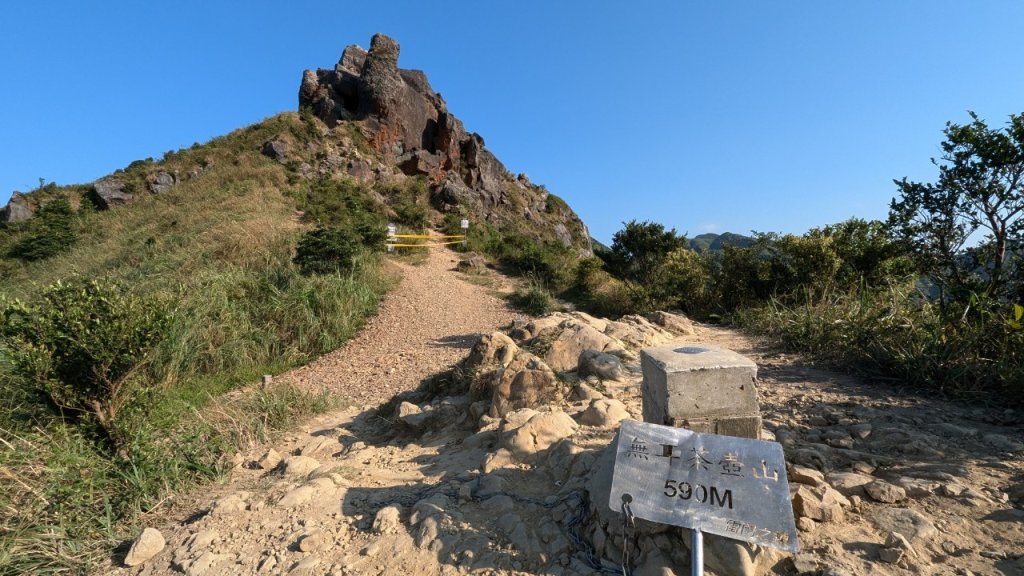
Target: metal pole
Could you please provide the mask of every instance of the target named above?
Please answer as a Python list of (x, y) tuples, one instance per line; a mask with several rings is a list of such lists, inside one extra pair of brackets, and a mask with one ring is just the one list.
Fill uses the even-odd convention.
[(691, 529), (691, 576), (703, 576), (704, 572), (703, 567), (703, 535), (701, 531), (697, 529)]

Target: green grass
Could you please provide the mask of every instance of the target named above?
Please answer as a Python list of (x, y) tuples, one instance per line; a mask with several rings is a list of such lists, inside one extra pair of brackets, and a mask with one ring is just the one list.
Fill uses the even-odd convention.
[[(79, 211), (73, 224), (76, 240), (62, 252), (34, 262), (0, 257), (0, 296), (33, 301), (45, 286), (69, 277), (106, 278), (123, 283), (139, 295), (161, 301), (172, 313), (165, 337), (151, 351), (144, 374), (144, 392), (120, 413), (118, 424), (128, 446), (115, 454), (86, 430), (62, 419), (40, 395), (15, 376), (0, 345), (0, 515), (0, 574), (86, 574), (110, 555), (112, 548), (136, 533), (143, 515), (154, 513), (177, 492), (220, 477), (230, 454), (337, 404), (322, 395), (309, 395), (292, 388), (251, 389), (239, 394), (223, 394), (258, 380), (261, 374), (276, 374), (336, 348), (357, 331), (395, 280), (384, 273), (381, 256), (365, 252), (347, 273), (305, 275), (291, 262), (297, 239), (310, 225), (296, 218), (297, 197), (310, 204), (286, 166), (260, 155), (261, 144), (283, 132), (301, 140), (318, 137), (296, 114), (285, 114), (203, 145), (169, 154), (162, 163), (136, 162), (119, 175), (143, 191), (148, 171), (162, 169), (196, 176), (183, 178), (166, 194), (156, 197), (143, 192), (134, 204), (109, 212)], [(0, 229), (0, 245), (16, 243), (28, 227)], [(81, 199), (81, 187), (66, 189), (74, 204)]]

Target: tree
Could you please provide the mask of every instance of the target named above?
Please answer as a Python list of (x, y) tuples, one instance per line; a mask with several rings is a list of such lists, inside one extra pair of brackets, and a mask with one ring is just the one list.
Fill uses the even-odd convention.
[[(894, 181), (900, 193), (890, 204), (889, 222), (897, 236), (908, 244), (922, 272), (930, 276), (940, 288), (942, 301), (951, 298), (963, 301), (973, 293), (991, 297), (1005, 297), (1008, 248), (1019, 243), (1024, 226), (1024, 115), (1012, 115), (1004, 129), (991, 129), (971, 111), (972, 122), (962, 125), (947, 122), (941, 160), (932, 161), (940, 169), (937, 183), (910, 182), (906, 178)], [(981, 244), (968, 249), (968, 245), (979, 231), (985, 235)]]
[(609, 272), (625, 281), (637, 302), (643, 308), (656, 308), (665, 304), (670, 295), (671, 289), (665, 281), (666, 268), (665, 264), (669, 254), (675, 250), (688, 247), (686, 235), (679, 235), (675, 229), (666, 230), (662, 224), (646, 221), (642, 222), (632, 221), (623, 223), (624, 228), (614, 234), (610, 252), (606, 255)]
[(905, 276), (911, 272), (911, 263), (907, 257), (905, 244), (894, 239), (886, 223), (876, 220), (868, 221), (857, 218), (852, 218), (836, 224), (810, 230), (806, 236), (813, 238), (831, 238), (831, 247), (841, 260), (837, 280), (841, 286), (848, 287), (855, 286), (863, 282), (871, 286), (876, 286), (891, 278)]

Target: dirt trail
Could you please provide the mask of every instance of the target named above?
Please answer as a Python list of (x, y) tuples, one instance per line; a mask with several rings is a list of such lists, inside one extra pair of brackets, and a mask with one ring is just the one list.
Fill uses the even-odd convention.
[[(401, 391), (413, 389), (426, 377), (447, 368), (463, 357), (479, 336), (508, 325), (517, 315), (506, 302), (484, 287), (466, 281), (467, 276), (453, 270), (461, 257), (456, 253), (444, 248), (429, 250), (425, 262), (414, 264), (393, 261), (403, 277), (400, 286), (385, 298), (377, 315), (370, 318), (358, 334), (339, 349), (282, 376), (278, 379), (310, 391), (326, 390), (341, 395), (343, 400), (357, 406), (375, 406)], [(491, 272), (488, 276), (495, 283), (504, 282), (500, 276)]]
[[(474, 574), (489, 575), (554, 574), (566, 576), (592, 575), (595, 557), (610, 572), (618, 572), (623, 544), (633, 547), (633, 575), (685, 573), (685, 538), (669, 532), (625, 542), (620, 528), (597, 519), (599, 501), (587, 510), (573, 494), (587, 494), (602, 471), (600, 454), (612, 441), (616, 427), (578, 426), (569, 440), (524, 460), (493, 466), (492, 458), (507, 439), (494, 421), (480, 428), (457, 398), (418, 399), (419, 408), (464, 416), (418, 428), (407, 425), (415, 420), (387, 421), (366, 410), (464, 358), (478, 334), (507, 326), (515, 315), (490, 289), (454, 271), (456, 255), (437, 250), (421, 265), (398, 264), (405, 278), (358, 337), (339, 350), (280, 378), (310, 389), (327, 389), (355, 402), (352, 408), (320, 416), (273, 445), (252, 450), (224, 483), (184, 497), (152, 525), (166, 536), (166, 548), (138, 568), (109, 567), (112, 574), (205, 576), (235, 574), (310, 575)], [(820, 470), (824, 479), (805, 478), (806, 490), (840, 490), (849, 501), (805, 512), (799, 517), (801, 553), (780, 559), (770, 574), (830, 576), (883, 575), (1024, 576), (1024, 419), (1015, 411), (968, 406), (820, 369), (737, 332), (704, 326), (680, 341), (718, 343), (748, 356), (759, 365), (759, 391), (766, 438), (782, 442), (789, 462)], [(600, 383), (598, 397), (621, 402), (634, 419), (640, 417), (639, 373), (634, 354), (622, 357), (628, 378)], [(569, 399), (553, 408), (579, 419), (594, 397), (579, 398), (580, 385)], [(894, 530), (906, 534), (908, 549), (887, 542)], [(886, 490), (871, 496), (864, 483), (878, 480)], [(505, 281), (489, 272), (492, 283)]]

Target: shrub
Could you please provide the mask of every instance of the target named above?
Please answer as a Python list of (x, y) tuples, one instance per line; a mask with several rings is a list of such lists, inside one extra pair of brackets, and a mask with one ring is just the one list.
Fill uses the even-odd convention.
[(46, 394), (53, 406), (61, 413), (94, 418), (108, 438), (117, 442), (114, 432), (119, 411), (140, 391), (143, 380), (137, 376), (152, 346), (165, 334), (168, 317), (162, 306), (155, 301), (139, 298), (128, 292), (124, 286), (109, 282), (76, 278), (65, 282), (58, 282), (43, 291), (38, 302), (27, 304), (17, 301), (4, 303), (0, 311), (0, 334), (16, 374)]
[(37, 211), (34, 217), (26, 223), (27, 233), (9, 248), (8, 257), (29, 261), (42, 260), (66, 251), (75, 243), (77, 236), (74, 227), (75, 215), (66, 196), (58, 196)]
[(524, 286), (517, 289), (511, 298), (513, 304), (527, 313), (534, 316), (542, 316), (551, 313), (557, 309), (556, 303), (550, 292), (539, 282), (535, 281), (530, 281)]
[(360, 237), (351, 231), (335, 227), (320, 227), (303, 234), (299, 241), (294, 261), (304, 274), (325, 274), (349, 271), (355, 267), (356, 261), (362, 249)]

